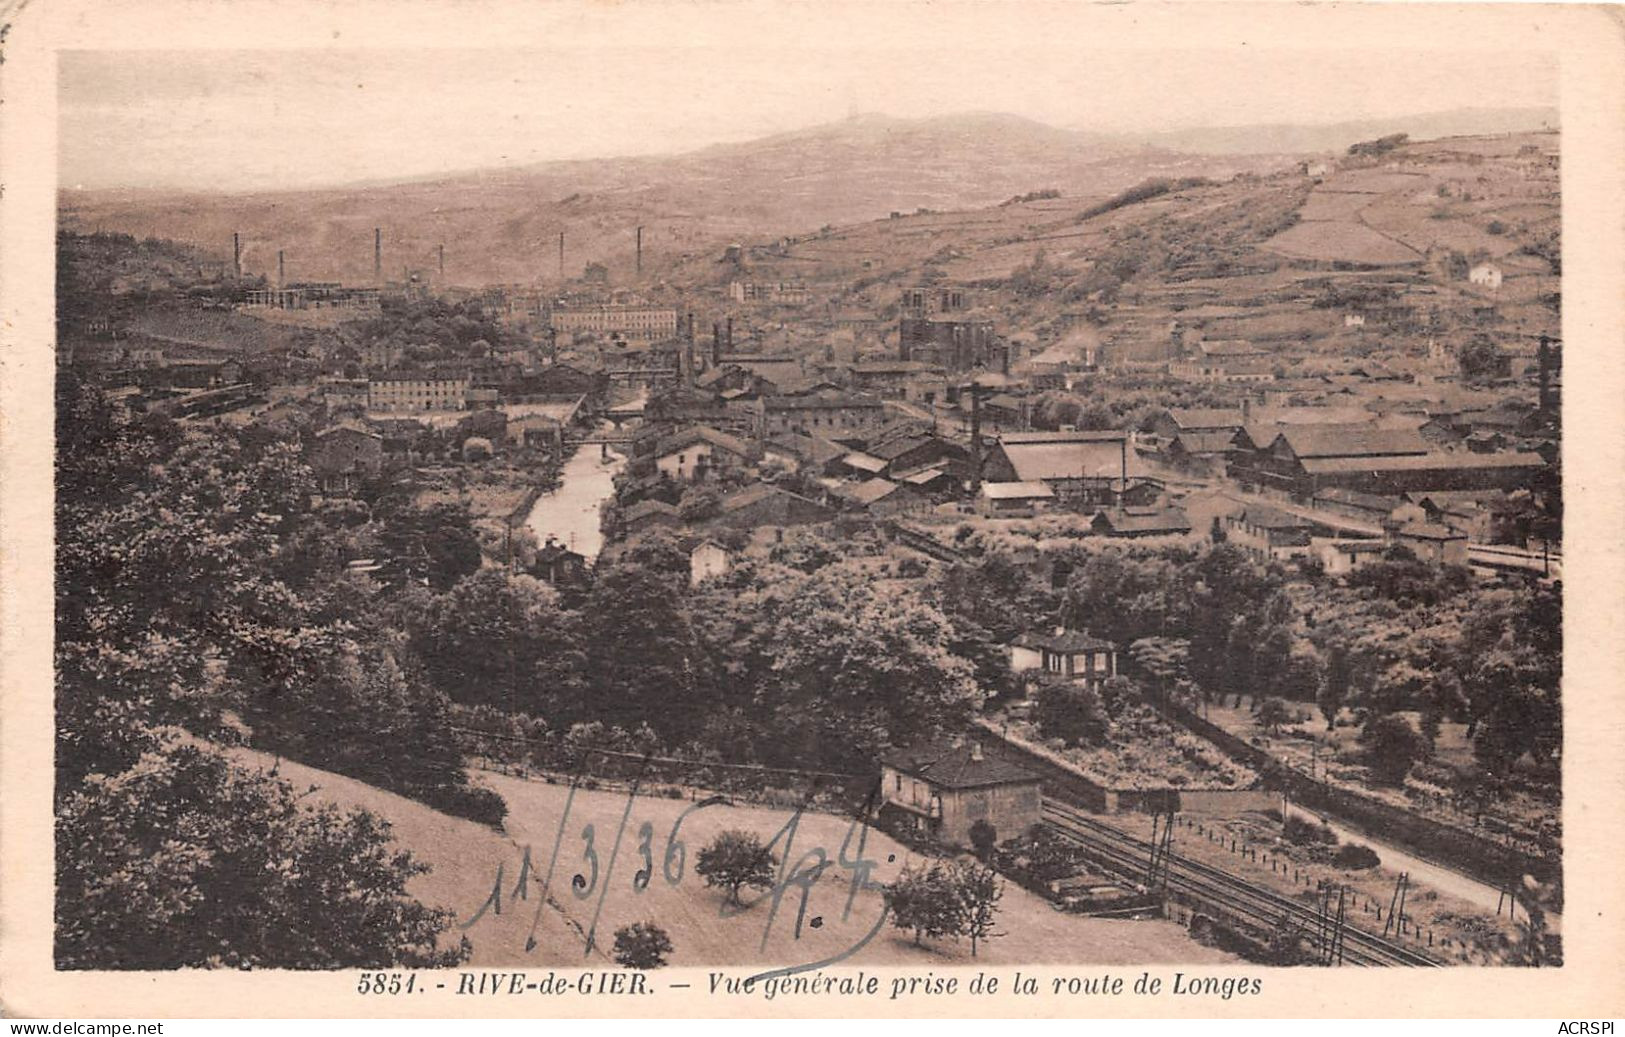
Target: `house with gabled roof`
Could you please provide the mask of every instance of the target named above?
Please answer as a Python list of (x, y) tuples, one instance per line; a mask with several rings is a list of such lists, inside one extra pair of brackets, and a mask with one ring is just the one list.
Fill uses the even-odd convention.
[(739, 438), (707, 426), (690, 426), (659, 441), (653, 451), (655, 467), (663, 477), (687, 481), (702, 481), (715, 471), (747, 467), (759, 457), (756, 447)]
[(1264, 560), (1282, 560), (1306, 555), (1309, 551), (1314, 524), (1311, 520), (1289, 512), (1261, 505), (1249, 505), (1239, 513), (1228, 516), (1225, 521), (1229, 541), (1257, 559)]
[(1017, 674), (1035, 672), (1081, 682), (1097, 690), (1104, 681), (1118, 674), (1118, 661), (1116, 645), (1082, 631), (1057, 627), (1051, 631), (1028, 631), (1018, 636), (1010, 645), (1009, 654), (1011, 670)]
[(1190, 518), (1183, 509), (1175, 507), (1156, 507), (1136, 508), (1105, 508), (1097, 513), (1091, 523), (1091, 530), (1099, 535), (1122, 538), (1136, 538), (1156, 536), (1189, 536), (1193, 528)]
[(719, 513), (705, 525), (742, 529), (768, 527), (787, 527), (825, 522), (833, 518), (833, 510), (819, 502), (767, 483), (756, 483), (723, 497), (719, 504)]
[(881, 755), (882, 819), (948, 845), (969, 846), (971, 828), (979, 822), (993, 827), (997, 841), (1022, 834), (1042, 820), (1040, 777), (1006, 758), (989, 754), (979, 739), (960, 736), (889, 750)]

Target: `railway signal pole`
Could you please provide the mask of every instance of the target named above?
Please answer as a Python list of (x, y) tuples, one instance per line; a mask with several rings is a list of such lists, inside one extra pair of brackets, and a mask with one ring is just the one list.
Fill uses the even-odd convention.
[(1389, 936), (1391, 931), (1394, 935), (1403, 935), (1403, 916), (1408, 885), (1408, 872), (1401, 872), (1396, 881), (1394, 892), (1391, 898), (1390, 911), (1384, 925), (1383, 936)]

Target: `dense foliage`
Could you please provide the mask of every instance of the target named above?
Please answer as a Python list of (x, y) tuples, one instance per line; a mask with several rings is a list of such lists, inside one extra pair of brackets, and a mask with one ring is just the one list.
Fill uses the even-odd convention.
[[(127, 965), (170, 953), (175, 963), (380, 964), (429, 961), (443, 919), (405, 899), (404, 883), (419, 867), (389, 847), (388, 831), (374, 819), (316, 810), (194, 740), (261, 747), (495, 824), (505, 811), (499, 797), (469, 785), (445, 718), (447, 699), (423, 681), (376, 588), (350, 577), (342, 563), (354, 545), (352, 531), (328, 527), (311, 506), (311, 475), (291, 442), (180, 426), (159, 417), (129, 417), (69, 378), (58, 399), (56, 613), (57, 777), (63, 963)], [(208, 949), (180, 942), (130, 958), (146, 927), (166, 920), (213, 934)], [(130, 942), (102, 953), (77, 943), (76, 924), (95, 934), (128, 933)], [(331, 924), (351, 908), (359, 912), (349, 928)], [(70, 848), (100, 844), (106, 851), (80, 857)], [(225, 916), (239, 923), (208, 927)]]

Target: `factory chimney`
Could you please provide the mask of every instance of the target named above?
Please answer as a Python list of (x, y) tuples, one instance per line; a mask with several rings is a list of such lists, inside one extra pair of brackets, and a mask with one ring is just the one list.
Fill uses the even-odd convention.
[(729, 354), (734, 353), (733, 318), (731, 315), (726, 318), (725, 331), (725, 346)]
[(240, 279), (242, 275), (241, 256), (240, 236), (238, 232), (233, 232), (233, 250), (234, 276)]
[(279, 249), (277, 254), (278, 262), (278, 268), (277, 287), (280, 289), (285, 286), (285, 274), (284, 251)]
[(441, 279), (444, 280), (445, 270), (445, 247), (442, 242), (438, 247), (438, 271)]
[(374, 281), (380, 284), (382, 283), (381, 233), (381, 228), (375, 228), (374, 271)]
[(1539, 411), (1543, 416), (1550, 415), (1553, 408), (1552, 404), (1551, 381), (1552, 354), (1549, 335), (1540, 335), (1537, 358), (1538, 362), (1538, 389)]
[(719, 322), (714, 321), (712, 329), (710, 365), (714, 368), (719, 366), (721, 354), (721, 330)]
[(642, 271), (642, 249), (643, 227), (639, 225), (636, 229), (636, 251), (635, 270), (637, 275), (641, 277)]
[(561, 230), (559, 235), (558, 246), (558, 275), (561, 281), (564, 279), (565, 235)]

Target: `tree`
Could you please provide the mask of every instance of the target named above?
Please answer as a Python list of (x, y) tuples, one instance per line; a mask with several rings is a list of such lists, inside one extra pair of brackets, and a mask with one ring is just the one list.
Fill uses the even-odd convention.
[(1462, 378), (1470, 382), (1486, 381), (1505, 375), (1509, 367), (1509, 361), (1492, 340), (1485, 336), (1476, 336), (1458, 351), (1458, 357)]
[(671, 709), (674, 702), (698, 705), (700, 688), (698, 664), (702, 654), (690, 616), (685, 606), (686, 570), (666, 569), (663, 555), (658, 567), (628, 553), (598, 575), (582, 607), (580, 644), (593, 646), (596, 655), (588, 678), (596, 719), (631, 730), (647, 719), (669, 741), (693, 736), (703, 715), (700, 709)]
[(437, 590), (445, 590), (480, 568), (481, 552), (467, 507), (452, 503), (441, 503), (424, 507), (392, 497), (381, 500), (375, 512), (380, 522), (379, 545), (388, 555), (399, 560), (405, 572), (412, 578), (426, 583)]
[(1107, 718), (1099, 696), (1084, 683), (1046, 675), (1041, 680), (1036, 697), (1033, 715), (1041, 732), (1047, 737), (1059, 738), (1070, 745), (1099, 745), (1106, 741), (1109, 730)]
[(668, 955), (672, 953), (673, 947), (667, 932), (652, 921), (632, 923), (617, 930), (614, 935), (613, 956), (615, 961), (623, 967), (635, 969), (651, 969), (663, 967), (668, 963)]
[(1367, 762), (1376, 781), (1383, 784), (1401, 786), (1414, 764), (1427, 755), (1427, 747), (1424, 739), (1407, 718), (1395, 713), (1373, 716), (1362, 731), (1359, 740), (1366, 750)]
[(1271, 733), (1276, 733), (1281, 725), (1288, 722), (1291, 718), (1291, 714), (1283, 701), (1279, 698), (1271, 697), (1263, 700), (1259, 703), (1257, 713), (1257, 721)]
[(511, 575), (499, 568), (486, 568), (460, 579), (450, 590), (403, 612), (402, 623), (411, 632), (410, 642), (430, 681), (453, 700), (469, 705), (494, 705), (516, 712), (538, 713), (543, 705), (570, 714), (587, 664), (576, 633), (576, 617), (562, 608), (556, 592), (545, 583), (526, 575)]
[(200, 967), (328, 969), (397, 966), (427, 968), (453, 966), (468, 956), (468, 943), (444, 950), (437, 944), (453, 917), (449, 911), (428, 909), (407, 896), (406, 882), (427, 869), (391, 843), (389, 825), (368, 812), (304, 805), (288, 784), (234, 766), (219, 752), (171, 742), (157, 747), (120, 774), (84, 783), (62, 799), (58, 816), (56, 960), (59, 968), (171, 969)]
[(737, 830), (727, 830), (715, 837), (697, 856), (695, 869), (709, 887), (719, 887), (727, 890), (729, 904), (740, 905), (740, 890), (745, 887), (767, 889), (772, 887), (778, 859), (753, 833)]
[(934, 863), (924, 870), (906, 866), (896, 880), (884, 888), (883, 896), (895, 928), (912, 931), (914, 945), (921, 946), (923, 938), (935, 938), (946, 935), (957, 935), (959, 922), (957, 896), (950, 876), (940, 863)]
[(748, 622), (754, 633), (742, 662), (747, 672), (760, 675), (753, 704), (778, 732), (779, 751), (788, 758), (848, 769), (867, 765), (885, 743), (904, 744), (949, 729), (961, 729), (984, 699), (969, 662), (947, 649), (957, 632), (946, 614), (914, 593), (888, 588), (881, 593), (867, 576), (842, 567), (832, 567), (798, 580), (778, 580), (753, 601), (740, 603), (758, 609), (760, 616)]
[(971, 845), (979, 858), (985, 862), (990, 861), (996, 849), (998, 838), (996, 827), (984, 819), (979, 819), (970, 826), (968, 833)]
[(1562, 741), (1562, 608), (1559, 594), (1551, 588), (1531, 587), (1490, 597), (1463, 625), (1458, 666), (1471, 716), (1468, 733), (1479, 761), (1497, 777), (1505, 777), (1525, 754), (1538, 762), (1550, 763)]
[(1330, 646), (1326, 655), (1326, 662), (1322, 674), (1317, 702), (1327, 724), (1327, 731), (1334, 731), (1336, 718), (1348, 698), (1352, 682), (1352, 669), (1347, 644), (1339, 641)]
[(969, 938), (973, 958), (977, 955), (979, 943), (1003, 934), (994, 932), (999, 901), (1002, 897), (1003, 885), (992, 867), (968, 861), (960, 861), (953, 865), (950, 878), (954, 892), (955, 913), (958, 933)]
[(1276, 696), (1291, 701), (1313, 701), (1318, 697), (1323, 666), (1321, 655), (1306, 641), (1298, 640), (1290, 649), (1284, 664), (1275, 673), (1271, 682)]

